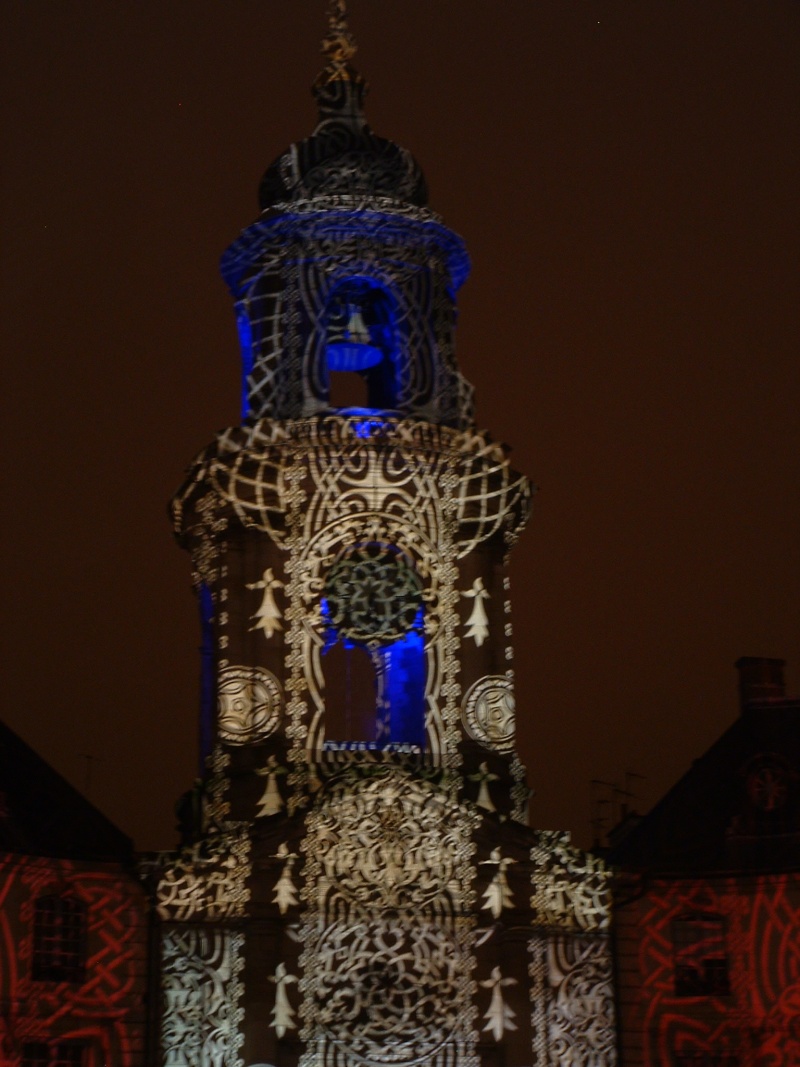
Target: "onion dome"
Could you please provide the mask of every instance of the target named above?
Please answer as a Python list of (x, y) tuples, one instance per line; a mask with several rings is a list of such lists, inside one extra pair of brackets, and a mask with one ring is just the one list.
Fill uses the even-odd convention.
[(331, 11), (329, 32), (322, 45), (329, 60), (312, 88), (319, 110), (318, 124), (311, 136), (292, 145), (274, 161), (263, 176), (259, 189), (260, 208), (265, 211), (275, 204), (337, 194), (386, 197), (417, 206), (427, 204), (427, 187), (421, 168), (410, 152), (395, 143), (372, 133), (362, 110), (368, 84), (348, 62), (357, 48), (346, 24), (342, 3), (333, 2)]

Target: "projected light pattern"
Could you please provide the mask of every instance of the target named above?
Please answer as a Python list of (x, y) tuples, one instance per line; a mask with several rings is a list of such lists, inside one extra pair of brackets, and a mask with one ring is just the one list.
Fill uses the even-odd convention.
[(243, 934), (211, 928), (185, 928), (181, 930), (166, 928), (162, 940), (162, 991), (164, 1006), (161, 1029), (162, 1062), (166, 1066), (212, 1064), (222, 1067), (236, 1067), (243, 1062), (238, 1054), (242, 1041), (239, 1025), (245, 1015), (238, 1003), (242, 990), (240, 975), (244, 962), (242, 956)]
[[(646, 1067), (671, 1067), (678, 1055), (691, 1064), (692, 1058), (734, 1056), (741, 1065), (751, 1063), (761, 1067), (779, 1067), (800, 1061), (800, 879), (797, 875), (743, 874), (739, 877), (656, 881), (639, 897), (635, 880), (626, 889), (634, 898), (617, 912), (621, 963), (632, 976), (621, 1002), (623, 1046)], [(695, 917), (708, 927), (714, 918), (723, 937), (712, 949), (688, 958), (682, 945), (681, 926)], [(688, 966), (698, 971), (693, 990), (681, 985), (681, 971)], [(716, 980), (704, 984), (702, 970), (707, 957), (714, 957)], [(720, 966), (724, 967), (725, 982), (719, 981)]]
[(423, 1059), (432, 1066), (453, 1062), (453, 1047), (468, 1042), (474, 1013), (469, 996), (471, 925), (464, 912), (469, 897), (471, 834), (476, 816), (453, 805), (436, 787), (416, 782), (394, 766), (377, 767), (367, 778), (354, 767), (333, 780), (320, 804), (310, 813), (302, 849), (305, 856), (305, 920), (301, 932), (304, 949), (300, 962), (307, 975), (301, 984), (303, 1033), (307, 1051), (300, 1064), (343, 1062), (411, 1064)]
[[(135, 882), (112, 865), (5, 854), (0, 856), (0, 930), (0, 1042), (2, 1063), (19, 1064), (23, 1045), (33, 1042), (52, 1044), (79, 1041), (85, 1048), (84, 1067), (141, 1067), (144, 1061), (145, 1008), (144, 1004), (147, 939), (144, 896)], [(81, 957), (80, 975), (71, 980), (35, 980), (33, 976), (35, 901), (52, 896), (74, 900), (86, 913), (85, 936), (78, 947)], [(60, 927), (56, 923), (47, 943), (56, 950)]]
[(287, 212), (265, 216), (246, 230), (223, 257), (222, 270), (237, 302), (237, 318), (249, 324), (249, 330), (240, 327), (250, 418), (296, 419), (329, 410), (328, 324), (332, 300), (358, 282), (385, 294), (393, 313), (383, 329), (389, 332), (379, 367), (363, 370), (377, 402), (370, 405), (457, 426), (472, 424), (472, 388), (458, 372), (454, 356), (454, 293), (466, 277), (469, 267), (463, 243), (424, 208), (403, 208), (379, 199), (341, 195), (282, 205)]
[[(340, 55), (316, 82), (321, 123), (311, 137), (290, 147), (266, 172), (261, 187), (262, 216), (228, 249), (222, 264), (239, 316), (249, 411), (243, 425), (223, 431), (197, 459), (172, 502), (175, 533), (191, 555), (196, 586), (212, 592), (217, 698), (213, 751), (203, 786), (201, 824), (182, 852), (163, 858), (155, 870), (166, 983), (165, 1056), (185, 1067), (280, 1064), (284, 1067), (531, 1067), (612, 1067), (615, 1063), (608, 929), (608, 874), (600, 862), (572, 848), (564, 834), (533, 834), (524, 824), (529, 791), (516, 746), (507, 556), (529, 517), (532, 486), (508, 464), (506, 450), (473, 426), (472, 392), (454, 356), (455, 296), (469, 269), (464, 244), (427, 210), (424, 178), (410, 154), (371, 133), (361, 111), (365, 85)], [(333, 386), (344, 372), (362, 376), (364, 407), (335, 407)]]
[[(529, 481), (512, 471), (501, 448), (476, 431), (464, 432), (424, 422), (386, 417), (367, 440), (361, 437), (359, 417), (329, 416), (319, 419), (260, 423), (226, 431), (200, 456), (185, 487), (173, 501), (176, 529), (194, 554), (198, 580), (213, 587), (217, 599), (221, 678), (255, 653), (254, 670), (266, 668), (265, 652), (242, 641), (241, 596), (226, 579), (243, 563), (241, 552), (226, 558), (227, 544), (240, 528), (268, 535), (258, 557), (258, 576), (266, 560), (277, 591), (271, 618), (283, 620), (268, 634), (276, 649), (292, 649), (282, 672), (290, 739), (287, 803), (292, 811), (304, 794), (309, 753), (322, 752), (326, 739), (322, 656), (334, 630), (373, 647), (388, 739), (421, 742), (432, 759), (453, 758), (464, 734), (456, 673), (465, 685), (480, 679), (483, 665), (510, 658), (505, 623), (482, 623), (486, 631), (473, 666), (459, 662), (460, 633), (468, 640), (471, 602), (459, 593), (460, 569), (481, 545), (501, 561), (529, 516)], [(464, 711), (474, 740), (500, 753), (513, 749), (513, 704), (508, 673)], [(412, 685), (411, 696), (394, 709), (394, 721), (412, 716), (411, 705), (420, 705), (424, 726), (413, 726), (413, 736), (395, 736), (387, 696), (400, 692), (400, 674), (388, 665), (400, 661)], [(413, 639), (404, 647), (390, 645), (415, 621), (419, 604), (422, 610), (423, 657), (412, 664)], [(501, 610), (505, 593), (488, 553), (484, 580)], [(518, 764), (504, 773), (525, 774)], [(374, 736), (385, 739), (385, 724)], [(248, 589), (265, 582), (243, 582)]]

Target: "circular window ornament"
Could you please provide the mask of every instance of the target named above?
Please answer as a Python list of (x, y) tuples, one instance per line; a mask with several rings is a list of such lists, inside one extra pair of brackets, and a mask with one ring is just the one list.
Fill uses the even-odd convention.
[(350, 548), (333, 564), (325, 580), (324, 594), (327, 623), (338, 635), (359, 643), (394, 641), (409, 632), (415, 626), (422, 603), (422, 581), (412, 566), (396, 548), (377, 543), (367, 543)]
[(235, 666), (220, 670), (218, 682), (218, 728), (220, 742), (238, 745), (252, 743), (262, 740), (274, 731), (278, 724), (282, 703), (282, 696), (279, 681), (271, 672), (255, 667)]
[(487, 676), (472, 684), (463, 701), (463, 720), (470, 737), (487, 747), (502, 752), (510, 751), (514, 749), (515, 728), (515, 703), (513, 689), (508, 679), (502, 676)]

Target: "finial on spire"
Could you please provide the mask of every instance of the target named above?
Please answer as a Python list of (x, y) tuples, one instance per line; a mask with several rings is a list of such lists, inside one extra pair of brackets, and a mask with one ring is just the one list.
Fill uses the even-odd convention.
[(366, 81), (350, 65), (349, 61), (355, 55), (357, 48), (355, 40), (349, 29), (347, 21), (346, 0), (328, 0), (328, 31), (322, 42), (322, 51), (328, 60), (316, 80), (312, 90), (318, 102), (320, 120), (317, 130), (331, 121), (350, 125), (357, 129), (367, 128), (363, 113), (363, 102), (367, 89)]
[(357, 46), (355, 40), (349, 29), (347, 21), (346, 0), (328, 0), (328, 31), (322, 42), (322, 52), (326, 55), (328, 62), (327, 67), (337, 71), (342, 70), (357, 52)]

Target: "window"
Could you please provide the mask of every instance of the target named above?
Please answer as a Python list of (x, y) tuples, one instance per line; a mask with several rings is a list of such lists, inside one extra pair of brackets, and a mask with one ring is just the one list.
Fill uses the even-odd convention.
[(712, 914), (697, 914), (678, 919), (673, 924), (675, 972), (675, 995), (680, 996), (715, 996), (728, 995), (730, 991), (724, 923), (720, 917)]
[(328, 298), (325, 315), (325, 359), (329, 390), (329, 404), (336, 408), (393, 409), (396, 402), (394, 303), (389, 293), (371, 279), (355, 277), (337, 285)]
[(326, 740), (374, 744), (382, 748), (388, 745), (409, 745), (422, 749), (425, 742), (425, 710), (426, 664), (424, 634), (423, 583), (411, 560), (394, 546), (369, 541), (346, 548), (327, 572), (321, 607), (327, 625), (326, 646), (322, 654), (326, 696)]
[(52, 895), (38, 899), (35, 904), (32, 977), (36, 980), (78, 982), (84, 978), (86, 950), (86, 906), (73, 897)]
[(21, 1067), (82, 1067), (85, 1063), (86, 1045), (82, 1042), (71, 1041), (52, 1044), (41, 1042), (33, 1042), (22, 1044), (22, 1054)]

